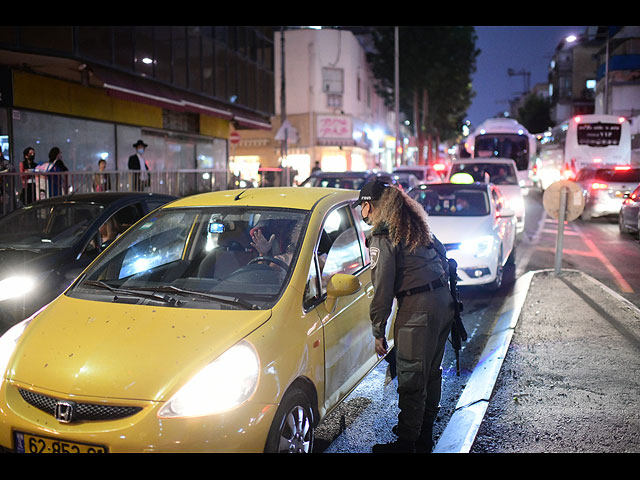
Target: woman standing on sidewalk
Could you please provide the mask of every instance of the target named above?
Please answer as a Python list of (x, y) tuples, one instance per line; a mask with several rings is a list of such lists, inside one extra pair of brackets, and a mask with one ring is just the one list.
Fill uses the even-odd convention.
[(398, 189), (375, 179), (364, 186), (356, 203), (362, 207), (362, 218), (373, 227), (371, 235), (366, 241), (370, 252), (374, 295), (370, 308), (376, 352), (381, 356), (387, 353), (385, 333), (387, 320), (391, 312), (394, 297), (398, 302), (394, 333), (397, 367), (399, 405), (398, 425), (393, 429), (399, 438), (394, 443), (374, 445), (373, 453), (412, 452), (430, 452), (433, 446), (432, 429), (439, 407), (441, 395), (441, 364), (447, 339), (454, 317), (453, 299), (448, 288), (448, 274), (435, 248), (444, 248), (430, 232), (425, 212), (420, 205)]

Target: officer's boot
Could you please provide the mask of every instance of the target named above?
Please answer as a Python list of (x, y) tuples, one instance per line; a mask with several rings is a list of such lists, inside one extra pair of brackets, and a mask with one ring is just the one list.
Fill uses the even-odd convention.
[(386, 444), (377, 444), (372, 447), (372, 453), (416, 453), (415, 442), (405, 440), (398, 438), (395, 442), (391, 442)]
[(429, 421), (425, 420), (422, 426), (419, 438), (415, 441), (415, 449), (417, 453), (431, 453), (433, 446), (433, 421)]

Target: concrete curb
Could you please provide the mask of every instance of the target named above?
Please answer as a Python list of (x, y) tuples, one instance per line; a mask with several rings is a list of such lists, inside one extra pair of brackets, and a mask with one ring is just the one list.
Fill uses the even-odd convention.
[[(554, 268), (527, 272), (516, 281), (512, 294), (504, 302), (498, 312), (499, 317), (480, 359), (465, 388), (457, 404), (455, 411), (433, 450), (434, 453), (469, 453), (488, 406), (490, 398), (507, 351), (533, 278), (536, 274), (546, 272), (554, 272)], [(582, 271), (571, 269), (564, 269), (561, 271), (581, 274), (585, 278), (602, 289), (606, 293), (640, 314), (640, 309), (631, 302), (594, 278)]]
[(525, 274), (516, 280), (512, 294), (504, 302), (498, 312), (499, 317), (480, 359), (469, 380), (458, 402), (454, 413), (434, 448), (432, 453), (469, 453), (471, 447), (487, 409), (490, 397), (494, 387), (530, 286), (533, 276), (539, 271), (532, 271)]

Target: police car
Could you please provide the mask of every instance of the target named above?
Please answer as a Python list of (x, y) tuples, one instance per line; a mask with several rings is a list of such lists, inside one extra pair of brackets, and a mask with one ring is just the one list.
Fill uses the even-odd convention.
[(516, 217), (514, 212), (507, 204), (505, 198), (496, 185), (477, 182), (468, 184), (459, 184), (449, 183), (422, 185), (410, 191), (408, 195), (420, 203), (428, 214), (428, 222), (431, 230), (445, 246), (449, 257), (455, 259), (458, 264), (458, 286), (482, 285), (492, 290), (499, 290), (503, 279), (504, 265), (515, 262)]

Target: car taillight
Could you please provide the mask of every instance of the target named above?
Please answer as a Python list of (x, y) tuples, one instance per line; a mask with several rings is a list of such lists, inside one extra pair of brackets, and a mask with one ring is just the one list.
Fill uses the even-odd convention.
[(604, 183), (594, 182), (593, 184), (592, 182), (591, 188), (594, 190), (604, 189), (608, 189), (608, 185)]
[(626, 171), (631, 169), (631, 166), (627, 165), (628, 166), (616, 166), (613, 168), (617, 171)]

